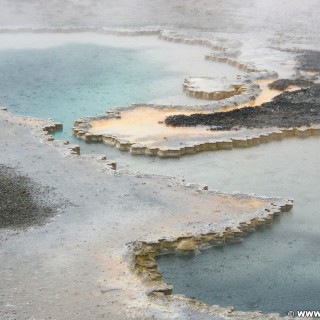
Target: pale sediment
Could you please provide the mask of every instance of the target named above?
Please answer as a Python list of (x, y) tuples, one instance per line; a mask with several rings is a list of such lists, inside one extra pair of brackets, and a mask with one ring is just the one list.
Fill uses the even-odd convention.
[[(107, 312), (107, 318), (117, 319), (120, 311), (120, 319), (133, 318), (139, 319), (165, 317), (184, 318), (184, 312), (193, 313), (196, 320), (202, 314), (217, 316), (221, 319), (239, 316), (231, 309), (210, 306), (179, 296), (164, 299), (164, 294), (170, 294), (172, 288), (162, 283), (161, 276), (157, 274), (155, 261), (145, 258), (154, 254), (148, 247), (164, 252), (192, 252), (204, 249), (209, 246), (238, 241), (244, 234), (265, 223), (271, 223), (274, 217), (292, 206), (292, 200), (280, 198), (267, 198), (244, 194), (227, 194), (209, 191), (207, 186), (186, 183), (179, 179), (143, 174), (137, 174), (130, 176), (105, 169), (102, 162), (86, 161), (83, 156), (62, 157), (59, 145), (45, 140), (43, 125), (51, 126), (47, 121), (15, 116), (1, 111), (0, 120), (4, 125), (0, 143), (7, 151), (0, 154), (0, 162), (19, 164), (22, 171), (26, 171), (40, 183), (46, 182), (50, 187), (56, 188), (76, 205), (67, 207), (61, 216), (41, 228), (7, 239), (0, 249), (1, 253), (10, 252), (2, 262), (2, 296), (5, 303), (3, 314), (8, 317), (13, 311), (20, 319), (32, 317), (64, 319), (68, 318), (70, 308), (83, 317), (102, 318), (102, 314)], [(135, 253), (128, 253), (125, 246), (129, 243), (134, 243)], [(135, 265), (142, 270), (140, 275), (131, 272)], [(257, 318), (264, 319), (264, 315), (255, 313)], [(13, 294), (15, 305), (10, 304)], [(95, 309), (91, 306), (100, 304)], [(22, 303), (30, 300), (30, 304)]]
[[(236, 137), (233, 139), (228, 139), (217, 141), (211, 141), (195, 143), (194, 145), (186, 146), (171, 148), (171, 150), (138, 144), (133, 145), (130, 141), (120, 141), (119, 143), (120, 137), (97, 135), (92, 135), (88, 134), (86, 137), (89, 141), (100, 141), (106, 138), (106, 142), (114, 144), (121, 150), (128, 150), (136, 152), (136, 154), (143, 154), (158, 155), (158, 152), (164, 156), (179, 156), (183, 149), (184, 154), (199, 152), (199, 151), (227, 149), (241, 147), (247, 147), (286, 137), (292, 136), (305, 137), (312, 135), (319, 135), (320, 131), (318, 127), (308, 127), (304, 128), (292, 128), (280, 130), (272, 128), (270, 131), (249, 137), (244, 132), (244, 136)], [(238, 241), (247, 232), (255, 229), (255, 225), (259, 225), (265, 223), (270, 223), (278, 213), (272, 212), (271, 218), (267, 212), (265, 218), (257, 217), (259, 218), (253, 218), (243, 223), (239, 222), (238, 227), (235, 225), (229, 230), (225, 228), (221, 230), (221, 238), (212, 231), (212, 234), (207, 232), (199, 235), (188, 235), (184, 237), (177, 238), (176, 240), (169, 239), (169, 240), (164, 239), (156, 242), (148, 242), (142, 243), (142, 246), (146, 246), (150, 244), (156, 247), (159, 245), (161, 249), (168, 250), (173, 250), (173, 252), (180, 247), (179, 251), (188, 251), (193, 252), (195, 248), (201, 250), (211, 244), (212, 241), (212, 245), (221, 245), (230, 241)], [(170, 34), (165, 35), (162, 31), (157, 29), (151, 30), (118, 30), (114, 31), (110, 30), (105, 30), (102, 28), (57, 28), (49, 29), (46, 28), (42, 29), (31, 29), (34, 32), (84, 32), (89, 31), (115, 34), (120, 35), (130, 35), (134, 36), (139, 35), (157, 35), (167, 41), (178, 42), (203, 45), (214, 50), (218, 50), (223, 53), (229, 50), (228, 46), (222, 44), (217, 41), (217, 43), (210, 42), (209, 40), (202, 40), (188, 39)], [(232, 307), (228, 308), (221, 308), (218, 306), (209, 306), (197, 301), (183, 297), (175, 296), (165, 300), (163, 298), (163, 294), (169, 294), (171, 289), (167, 286), (165, 286), (157, 291), (158, 286), (149, 291), (154, 298), (160, 297), (160, 304), (164, 303), (166, 307), (171, 303), (175, 303), (179, 306), (187, 302), (188, 308), (194, 308), (210, 314), (219, 314), (223, 317), (229, 318), (227, 317), (247, 319), (253, 318), (266, 319), (276, 319), (279, 315), (264, 315), (257, 313), (238, 313), (234, 311)], [(61, 239), (57, 236), (57, 241), (50, 246), (48, 246), (48, 252), (54, 257), (59, 256), (62, 250), (66, 250), (68, 255), (71, 256), (79, 247), (83, 248), (88, 246), (79, 240), (77, 246), (72, 247), (72, 239)], [(27, 283), (27, 290), (31, 289), (32, 293), (32, 299), (36, 300), (43, 296), (47, 299), (49, 305), (53, 296), (53, 294), (58, 304), (58, 302), (63, 304), (63, 294), (67, 299), (64, 300), (69, 302), (65, 303), (66, 309), (70, 306), (69, 298), (72, 302), (72, 296), (71, 292), (66, 294), (61, 291), (60, 292), (54, 287), (50, 289), (50, 295), (45, 292), (41, 292), (42, 288), (38, 291), (33, 291), (32, 282), (29, 283)], [(236, 51), (228, 56), (228, 60), (225, 61), (219, 60), (244, 70), (251, 73), (250, 78), (258, 70), (252, 65), (240, 62), (234, 58), (237, 56)], [(108, 297), (101, 300), (99, 296), (92, 300), (87, 294), (89, 290), (82, 291), (90, 302), (94, 303), (90, 305), (87, 301), (82, 301), (82, 303), (90, 312), (90, 316), (99, 310), (100, 306), (99, 305), (95, 306), (97, 299), (103, 303), (103, 300), (108, 300)], [(85, 261), (92, 260), (98, 256), (93, 253), (95, 250), (99, 251), (100, 257), (104, 255), (106, 250), (104, 242), (101, 250), (95, 243), (89, 243), (90, 249), (86, 252)], [(139, 262), (139, 266), (152, 270), (156, 268), (155, 262), (141, 259)], [(74, 228), (75, 233), (71, 237), (80, 239), (82, 237), (86, 239), (87, 234), (78, 228)], [(47, 135), (42, 138), (52, 140), (51, 144), (60, 147), (61, 143), (65, 146), (68, 146), (67, 142), (54, 141), (53, 137)], [(114, 217), (111, 217), (112, 222), (108, 221), (103, 228), (103, 233), (107, 235), (113, 232), (109, 226), (113, 221)], [(122, 314), (124, 318), (134, 318), (134, 306), (129, 304), (129, 310), (130, 310), (128, 315), (124, 313)], [(77, 154), (80, 150), (77, 146), (67, 149), (70, 147), (63, 148), (69, 152), (71, 152), (77, 158)], [(68, 283), (69, 279), (64, 282), (60, 283), (67, 288), (72, 290), (75, 284), (78, 285), (78, 282), (72, 281), (71, 285)], [(119, 226), (121, 227), (123, 222), (121, 219), (127, 218), (125, 215), (120, 217), (118, 224), (115, 228), (116, 230), (116, 237), (118, 240)], [(95, 209), (88, 206), (87, 209), (91, 216), (97, 215), (98, 210)], [(113, 253), (117, 247), (113, 242), (112, 246), (108, 247), (108, 251)], [(119, 308), (112, 311), (115, 313), (112, 318), (125, 310)], [(77, 267), (80, 262), (78, 258), (76, 266), (76, 273), (71, 274), (71, 278), (82, 269)], [(65, 270), (61, 269), (61, 265), (55, 265), (60, 274), (63, 274)], [(89, 276), (89, 274), (97, 272), (94, 268), (90, 268), (88, 273), (82, 275)], [(24, 29), (16, 30), (16, 32), (29, 32), (30, 29), (26, 28)], [(160, 283), (156, 279), (160, 280), (156, 272), (154, 275), (154, 279), (157, 284)], [(23, 277), (19, 284), (21, 288), (23, 285), (23, 281), (30, 282)], [(24, 305), (20, 304), (24, 309), (28, 310), (29, 306), (29, 302)], [(43, 307), (42, 302), (37, 308), (33, 306), (35, 312)], [(54, 314), (50, 314), (49, 309), (45, 314), (45, 318), (49, 315), (56, 318)], [(85, 194), (93, 196), (94, 194), (89, 190), (85, 190)], [(119, 300), (123, 297), (114, 299), (116, 305), (120, 306)], [(124, 277), (124, 273), (117, 273), (118, 279)], [(78, 176), (83, 173), (80, 171), (74, 172), (74, 176)], [(149, 303), (145, 305), (144, 311), (151, 308)], [(50, 257), (48, 253), (46, 264), (50, 265)], [(14, 292), (18, 303), (19, 292)], [(85, 137), (85, 133), (79, 131), (79, 136)], [(111, 304), (106, 307), (106, 309), (112, 310), (113, 308)], [(121, 305), (125, 305), (128, 301), (121, 300)], [(25, 303), (26, 299), (23, 292), (22, 302)], [(74, 304), (70, 309), (78, 311)], [(27, 254), (21, 251), (22, 255), (25, 254), (25, 260), (28, 259)], [(120, 265), (116, 266), (123, 272), (123, 267)], [(83, 281), (84, 277), (80, 277), (75, 280)], [(103, 268), (107, 268), (108, 264), (104, 262)], [(111, 197), (112, 199), (114, 190), (110, 190)], [(132, 229), (132, 231), (136, 237), (138, 232), (137, 232)], [(139, 238), (143, 237), (143, 233), (140, 231)], [(281, 205), (279, 206), (280, 211), (287, 211), (282, 209)], [(135, 212), (136, 208), (132, 206), (133, 213)], [(55, 246), (59, 247), (57, 251), (54, 251)], [(103, 207), (99, 207), (100, 211), (105, 209)], [(107, 279), (113, 281), (113, 276)], [(14, 264), (13, 267), (17, 268), (18, 264)], [(266, 73), (268, 77), (273, 73)], [(114, 187), (115, 191), (117, 187), (115, 182)], [(36, 278), (38, 282), (39, 275), (36, 275)], [(104, 197), (99, 197), (102, 202)], [(24, 264), (28, 267), (27, 263), (24, 260)], [(29, 315), (30, 317), (36, 314), (34, 313)], [(41, 256), (40, 259), (35, 261), (41, 262)], [(121, 204), (125, 204), (125, 201), (123, 200)], [(102, 216), (98, 216), (99, 219), (103, 218)], [(106, 208), (109, 203), (105, 203)], [(253, 219), (257, 219), (253, 224)], [(139, 229), (144, 227), (139, 225)], [(48, 238), (45, 234), (43, 238)], [(21, 250), (18, 246), (16, 250)], [(149, 248), (145, 248), (147, 253)], [(184, 248), (190, 250), (180, 250)], [(81, 285), (78, 290), (82, 290)], [(265, 73), (262, 72), (259, 74), (263, 75)], [(110, 214), (109, 213), (106, 209), (106, 214)], [(60, 227), (64, 228), (63, 223)], [(99, 223), (96, 228), (99, 229)], [(87, 239), (92, 240), (90, 236)], [(60, 248), (59, 245), (59, 241), (61, 241)], [(97, 291), (92, 292), (98, 291), (96, 287), (93, 288)], [(61, 306), (60, 304), (60, 309), (64, 309)], [(90, 176), (86, 179), (90, 180)], [(78, 191), (78, 187), (77, 189), (72, 191)], [(84, 226), (80, 224), (80, 228)], [(248, 226), (248, 230), (244, 229)], [(124, 286), (126, 290), (128, 286)], [(33, 305), (35, 301), (31, 301)], [(169, 314), (167, 318), (171, 318)], [(223, 57), (221, 53), (220, 58)], [(59, 276), (57, 272), (57, 279)], [(148, 283), (150, 279), (147, 278)], [(168, 204), (168, 210), (170, 209)], [(40, 234), (42, 240), (42, 234)], [(74, 294), (78, 294), (78, 291)], [(218, 54), (216, 55), (219, 59)], [(75, 250), (70, 250), (71, 248)]]
[[(159, 298), (156, 302), (167, 306), (171, 304), (187, 304), (187, 308), (193, 309), (210, 314), (219, 315), (226, 318), (232, 317), (248, 319), (252, 318), (265, 319), (270, 319), (271, 315), (265, 316), (259, 313), (243, 313), (234, 311), (232, 307), (228, 308), (222, 308), (218, 306), (210, 306), (194, 300), (175, 295), (167, 299), (163, 299), (165, 295), (170, 296), (172, 292), (172, 287), (162, 282), (162, 277), (157, 271), (157, 265), (154, 258), (158, 254), (173, 252), (181, 254), (200, 251), (210, 246), (219, 245), (240, 241), (247, 232), (253, 231), (261, 225), (271, 224), (274, 218), (284, 211), (290, 210), (292, 202), (286, 199), (263, 199), (268, 203), (262, 212), (258, 211), (251, 212), (249, 220), (245, 217), (242, 223), (234, 212), (230, 212), (234, 221), (228, 226), (224, 226), (220, 216), (214, 220), (218, 227), (211, 230), (206, 226), (204, 231), (196, 234), (188, 232), (184, 235), (176, 237), (177, 233), (182, 234), (183, 224), (171, 230), (172, 238), (165, 238), (153, 241), (138, 241), (134, 243), (132, 256), (134, 269), (138, 274), (140, 279), (143, 279), (151, 298)], [(299, 136), (304, 137), (320, 134), (320, 128), (308, 128), (272, 129), (266, 132), (259, 132), (247, 137), (247, 132), (238, 132), (232, 137), (206, 141), (195, 142), (189, 145), (182, 146), (179, 144), (165, 148), (134, 143), (113, 135), (91, 133), (89, 123), (93, 118), (77, 121), (73, 130), (75, 135), (87, 141), (110, 143), (122, 150), (130, 151), (134, 154), (146, 154), (164, 157), (175, 157), (202, 151), (247, 147), (289, 136)], [(76, 156), (80, 151), (79, 146), (69, 146), (68, 142), (56, 141), (47, 133), (55, 130), (60, 127), (53, 123), (48, 125), (43, 134), (43, 139), (65, 150)], [(195, 42), (177, 37), (169, 37), (165, 40), (171, 41), (212, 46), (212, 49), (224, 51), (224, 47), (215, 46), (205, 40), (199, 40)], [(116, 280), (112, 277), (107, 279), (115, 282), (121, 289), (115, 289), (125, 293), (128, 287), (122, 288), (119, 279), (126, 273), (118, 271)], [(94, 242), (86, 254), (91, 257), (96, 257), (92, 252), (98, 249)], [(119, 109), (114, 112), (110, 111), (108, 116), (118, 118), (122, 116)], [(116, 244), (112, 242), (111, 252), (122, 253)], [(131, 230), (135, 237), (141, 239), (145, 235), (135, 230)], [(107, 222), (103, 231), (107, 236), (108, 231), (113, 232)], [(246, 198), (251, 199), (262, 200), (257, 197), (246, 195)], [(114, 229), (123, 223), (123, 216), (118, 220), (118, 224)], [(129, 310), (135, 302), (131, 295)], [(176, 218), (166, 217), (168, 221), (176, 222)], [(128, 31), (121, 31), (125, 35), (138, 35), (139, 31), (135, 34), (126, 34)], [(120, 308), (115, 308), (114, 315), (119, 314)], [(121, 305), (126, 307), (127, 301), (121, 300)], [(150, 31), (150, 34), (158, 34), (158, 30)], [(192, 220), (199, 219), (198, 215), (189, 218)], [(210, 220), (210, 216), (203, 223), (207, 225)], [(119, 299), (115, 298), (115, 304), (120, 305)], [(54, 252), (54, 245), (47, 249)], [(123, 271), (121, 264), (115, 266)], [(109, 265), (103, 261), (103, 268)], [(88, 189), (88, 194), (93, 196), (92, 192)], [(114, 238), (118, 238), (118, 229)], [(279, 315), (272, 315), (275, 320)], [(127, 236), (130, 242), (132, 235)], [(223, 225), (223, 229), (219, 229), (219, 225)], [(104, 116), (95, 119), (105, 119)], [(117, 218), (111, 217), (111, 219), (117, 221)], [(104, 247), (100, 254), (106, 251)], [(78, 236), (83, 237), (82, 231)], [(82, 242), (76, 246), (83, 246)], [(99, 160), (105, 160), (104, 156)], [(93, 307), (89, 304), (88, 309)], [(133, 208), (133, 213), (137, 210)], [(170, 232), (165, 233), (170, 236)], [(65, 248), (70, 253), (69, 248)], [(148, 310), (150, 306), (148, 302)]]

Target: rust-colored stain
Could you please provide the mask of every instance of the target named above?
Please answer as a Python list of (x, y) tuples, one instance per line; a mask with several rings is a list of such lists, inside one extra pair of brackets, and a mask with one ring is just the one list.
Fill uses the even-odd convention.
[[(283, 91), (271, 89), (267, 86), (275, 80), (257, 80), (256, 79), (255, 84), (259, 85), (262, 91), (261, 92), (256, 98), (255, 100), (252, 100), (246, 103), (240, 104), (236, 106), (232, 106), (223, 108), (216, 111), (217, 112), (225, 112), (237, 109), (240, 109), (244, 107), (252, 107), (259, 106), (264, 103), (266, 102), (270, 102), (273, 98), (283, 92)], [(286, 91), (292, 91), (300, 89), (299, 87), (295, 86), (291, 86), (286, 89)]]

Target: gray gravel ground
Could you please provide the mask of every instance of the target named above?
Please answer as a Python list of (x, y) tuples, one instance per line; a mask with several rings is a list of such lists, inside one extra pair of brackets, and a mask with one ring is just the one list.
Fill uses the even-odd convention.
[(48, 195), (54, 191), (48, 187), (41, 186), (35, 183), (27, 176), (20, 174), (16, 169), (0, 164), (0, 228), (16, 228), (27, 227), (33, 225), (41, 225), (51, 217), (52, 217), (56, 210), (55, 205), (54, 205), (48, 201)]

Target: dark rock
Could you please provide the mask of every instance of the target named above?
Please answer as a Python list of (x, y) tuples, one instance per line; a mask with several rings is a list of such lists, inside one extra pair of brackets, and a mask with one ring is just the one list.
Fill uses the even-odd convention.
[(297, 63), (297, 67), (299, 70), (308, 71), (320, 71), (320, 51), (306, 50), (301, 54), (296, 57)]
[(47, 188), (36, 184), (28, 177), (17, 173), (15, 169), (0, 164), (0, 228), (16, 228), (27, 227), (33, 225), (40, 225), (47, 221), (48, 218), (52, 217), (58, 207), (50, 203), (48, 199), (48, 194), (52, 191)]
[(315, 84), (308, 88), (290, 92), (285, 92), (277, 96), (270, 102), (265, 103), (257, 107), (245, 107), (240, 109), (236, 109), (228, 112), (217, 112), (209, 114), (193, 114), (189, 116), (181, 115), (170, 116), (166, 118), (165, 123), (172, 126), (192, 126), (203, 125), (210, 126), (212, 130), (227, 130), (243, 128), (284, 127), (288, 128), (293, 127), (308, 126), (312, 124), (320, 124), (320, 84)]
[(306, 88), (311, 86), (312, 84), (313, 86), (313, 82), (308, 80), (302, 79), (278, 79), (267, 86), (271, 89), (283, 91), (287, 89), (288, 87), (292, 86), (296, 86), (302, 88)]

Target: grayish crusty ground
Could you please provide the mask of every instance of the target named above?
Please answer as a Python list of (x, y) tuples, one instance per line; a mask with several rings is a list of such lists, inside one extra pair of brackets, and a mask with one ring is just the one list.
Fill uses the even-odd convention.
[[(143, 319), (222, 319), (222, 316), (207, 316), (175, 302), (162, 306), (151, 301), (145, 296), (146, 288), (129, 269), (129, 261), (127, 257), (127, 244), (138, 239), (152, 241), (168, 236), (175, 237), (182, 234), (216, 229), (248, 220), (258, 214), (265, 204), (249, 206), (235, 198), (207, 192), (198, 192), (193, 189), (182, 187), (176, 180), (163, 177), (129, 176), (108, 174), (100, 163), (65, 155), (48, 142), (40, 144), (39, 137), (31, 134), (32, 128), (31, 124), (38, 126), (42, 123), (14, 116), (2, 111), (0, 115), (0, 164), (18, 167), (21, 175), (28, 175), (36, 184), (56, 188), (64, 199), (74, 204), (65, 207), (46, 225), (18, 232), (5, 229), (0, 230), (0, 284), (0, 319), (90, 319), (126, 319), (130, 318)], [(54, 200), (59, 203), (58, 195)]]

